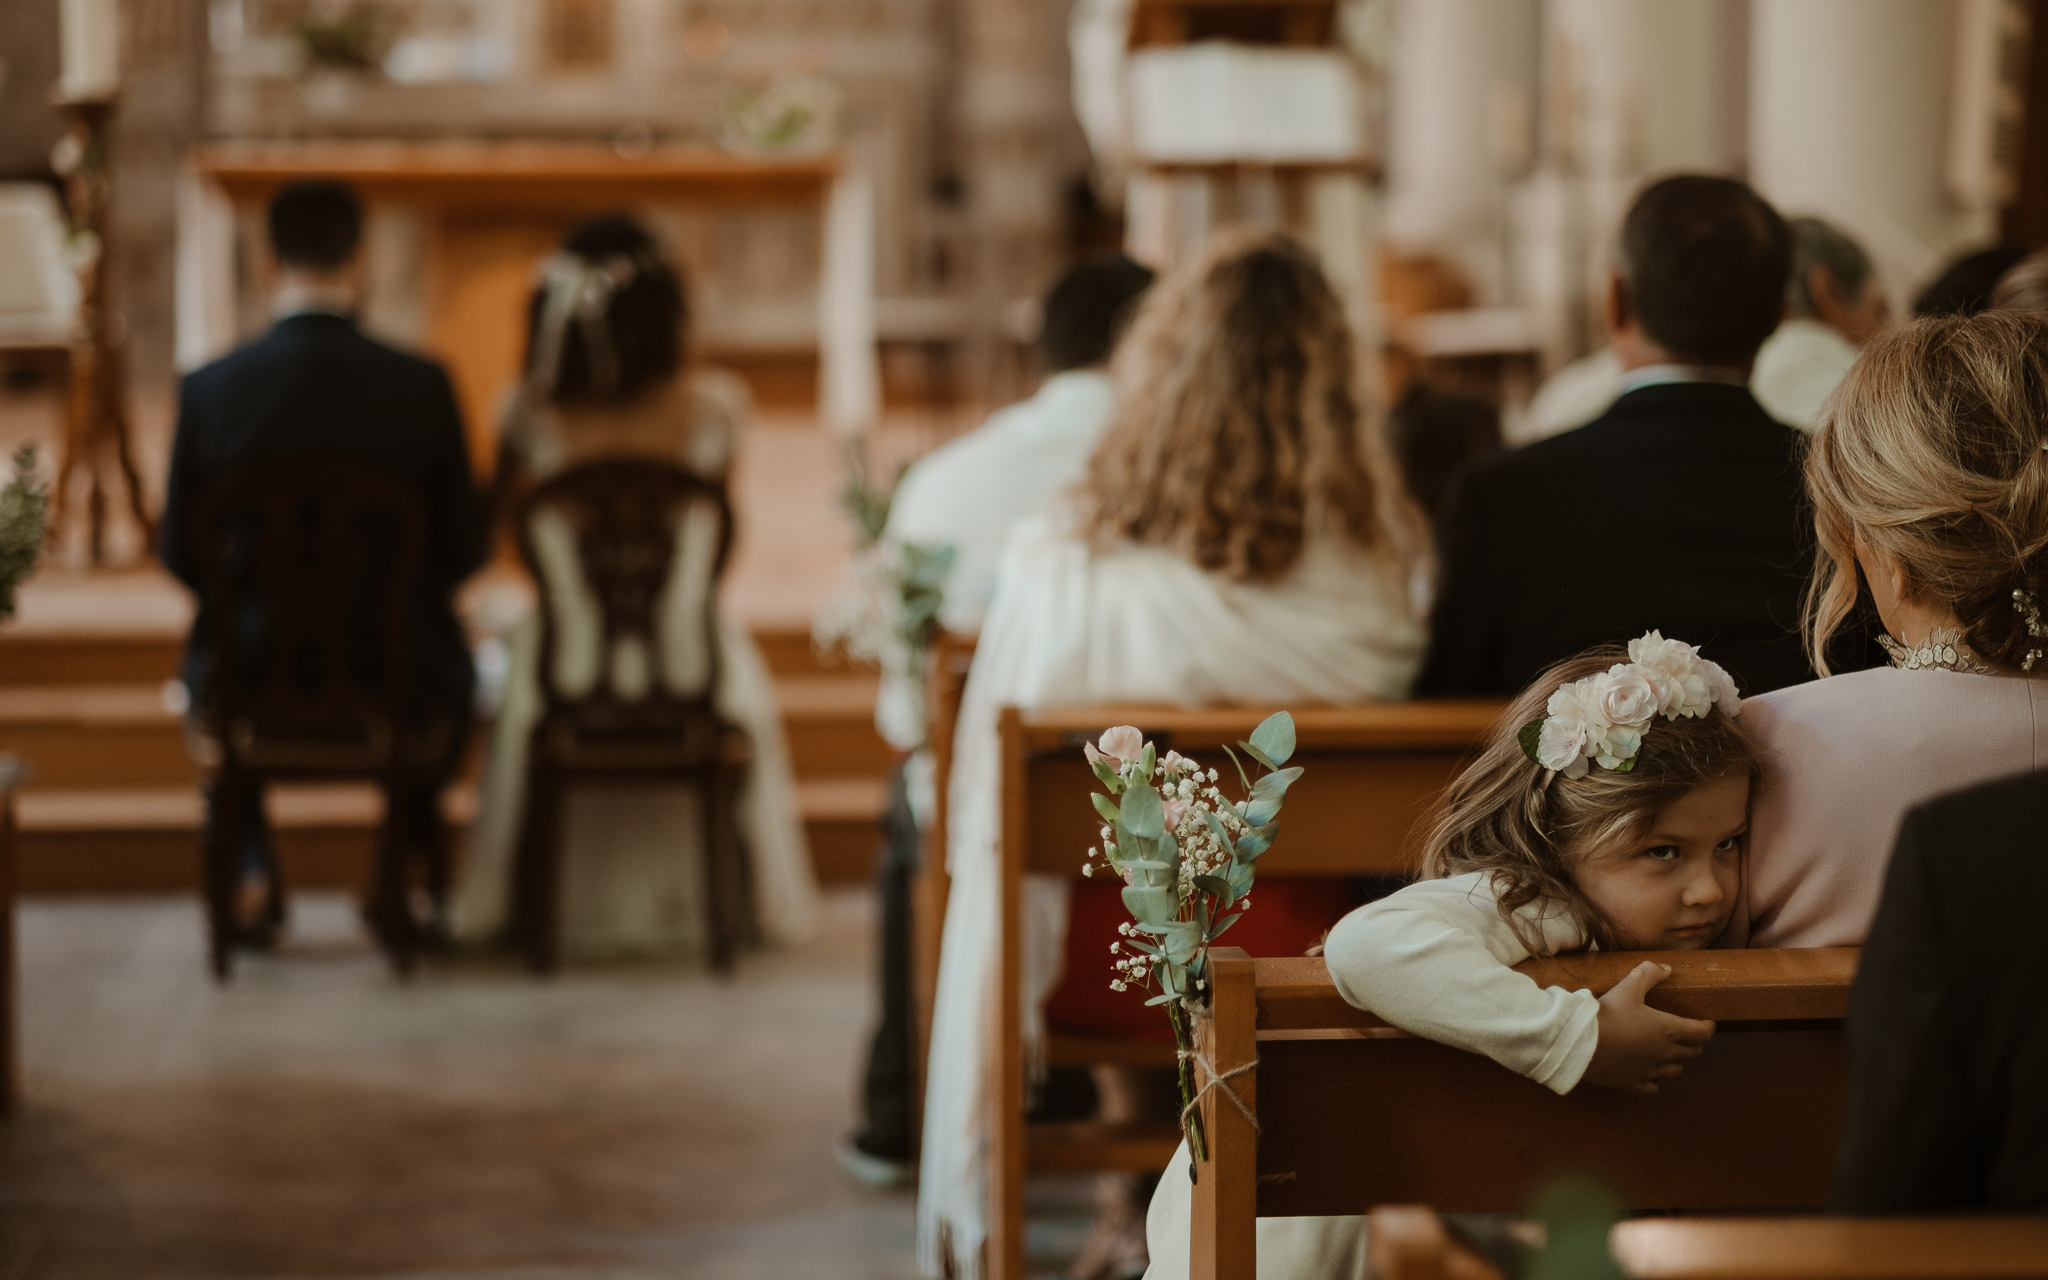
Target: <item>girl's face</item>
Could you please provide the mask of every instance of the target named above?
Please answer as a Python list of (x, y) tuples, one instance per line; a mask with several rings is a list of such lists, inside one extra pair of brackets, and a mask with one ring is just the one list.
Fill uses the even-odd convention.
[(1740, 884), (1742, 854), (1747, 832), (1750, 786), (1747, 776), (1739, 774), (1702, 784), (1661, 809), (1643, 834), (1618, 840), (1590, 852), (1574, 867), (1575, 884), (1613, 930), (1620, 950), (1688, 950), (1705, 948), (1718, 939), (1728, 922)]

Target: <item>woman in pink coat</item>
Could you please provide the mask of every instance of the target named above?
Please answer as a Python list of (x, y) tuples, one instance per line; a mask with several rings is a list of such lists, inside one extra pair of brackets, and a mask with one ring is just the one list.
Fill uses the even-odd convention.
[(1818, 670), (1827, 672), (1824, 650), (1857, 601), (1859, 569), (1883, 623), (1892, 666), (1794, 685), (1744, 702), (1743, 721), (1767, 749), (1768, 774), (1754, 807), (1744, 906), (1725, 944), (1767, 946), (1828, 946), (1860, 943), (1876, 908), (1888, 855), (1905, 810), (1940, 793), (2048, 765), (2048, 337), (2048, 315), (2012, 311), (1923, 320), (1874, 341), (1840, 387), (1813, 443), (1806, 467), (1819, 544), (1818, 573), (1807, 611), (1808, 640)]

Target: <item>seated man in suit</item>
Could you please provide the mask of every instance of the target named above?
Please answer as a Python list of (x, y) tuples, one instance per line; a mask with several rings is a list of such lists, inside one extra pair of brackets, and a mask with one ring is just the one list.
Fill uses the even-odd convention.
[(1866, 940), (1848, 1010), (1850, 1092), (1831, 1205), (1835, 1212), (1908, 1215), (1979, 1211), (2019, 1214), (2048, 1212), (2048, 954), (2039, 943), (2038, 905), (2048, 894), (2048, 773), (2037, 772), (1949, 794), (1908, 812), (1892, 856), (1881, 905)]
[[(486, 544), (459, 411), (448, 375), (436, 363), (387, 348), (361, 334), (352, 318), (360, 293), (362, 211), (353, 193), (335, 182), (308, 182), (287, 187), (272, 200), (268, 220), (275, 270), (275, 325), (261, 337), (183, 379), (161, 536), (163, 563), (196, 593), (202, 593), (202, 566), (192, 524), (208, 491), (243, 467), (305, 459), (349, 463), (389, 475), (420, 495), (428, 518), (425, 556), (410, 613), (411, 653), (423, 712), (455, 723), (450, 772), (469, 717), (473, 675), (466, 639), (452, 607), (455, 588), (482, 562)], [(245, 858), (244, 922), (258, 943), (267, 938), (271, 853), (259, 802), (242, 828), (255, 833)], [(203, 605), (188, 640), (182, 675), (194, 711), (203, 706), (212, 672), (211, 626)]]
[(1431, 648), (1416, 690), (1424, 696), (1512, 695), (1556, 660), (1657, 629), (1701, 643), (1752, 694), (1811, 678), (1796, 629), (1811, 559), (1810, 516), (1803, 496), (1800, 434), (1766, 415), (1746, 385), (1757, 351), (1779, 323), (1792, 246), (1785, 222), (1763, 199), (1739, 181), (1680, 175), (1645, 188), (1626, 216), (1606, 297), (1607, 321), (1624, 370), (1624, 392), (1604, 415), (1581, 429), (1516, 450), (1477, 467), (1454, 489), (1438, 529), (1441, 580), (1433, 613)]

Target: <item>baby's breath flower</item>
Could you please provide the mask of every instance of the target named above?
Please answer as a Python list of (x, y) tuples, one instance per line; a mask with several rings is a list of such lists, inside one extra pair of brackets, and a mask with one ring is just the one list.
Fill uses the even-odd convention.
[(1126, 983), (1120, 980), (1112, 980), (1109, 985), (1111, 990), (1121, 992), (1127, 989)]
[(1094, 869), (1092, 862), (1084, 862), (1081, 869), (1081, 874), (1085, 877), (1091, 877)]

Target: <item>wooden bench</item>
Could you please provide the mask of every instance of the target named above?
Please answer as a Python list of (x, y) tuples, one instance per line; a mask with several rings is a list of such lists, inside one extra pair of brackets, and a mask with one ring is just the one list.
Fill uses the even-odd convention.
[[(2048, 1219), (2037, 1217), (1950, 1217), (1934, 1218), (1648, 1218), (1618, 1223), (1608, 1232), (1608, 1250), (1634, 1280), (1990, 1280), (2048, 1276)], [(1498, 1278), (1498, 1272), (1459, 1243), (1431, 1209), (1412, 1206), (1380, 1206), (1370, 1212), (1367, 1225), (1369, 1263), (1377, 1280), (1442, 1280), (1465, 1276)], [(1528, 1231), (1513, 1229), (1528, 1245), (1540, 1244), (1541, 1233), (1534, 1223)]]
[(1611, 1250), (1630, 1275), (1640, 1280), (1996, 1280), (2048, 1277), (2048, 1218), (1945, 1218), (1907, 1219), (1649, 1219), (1618, 1224), (1610, 1235)]
[[(1000, 712), (1001, 799), (999, 956), (992, 999), (994, 1051), (990, 1057), (990, 1231), (986, 1264), (993, 1280), (1021, 1280), (1025, 1273), (1024, 1194), (1031, 1173), (1161, 1170), (1179, 1141), (1174, 1125), (1112, 1126), (1093, 1122), (1025, 1125), (1026, 1068), (1021, 1015), (1023, 963), (1019, 928), (1026, 874), (1076, 880), (1089, 847), (1100, 843), (1100, 819), (1087, 798), (1098, 786), (1080, 748), (1111, 725), (1135, 724), (1163, 751), (1172, 748), (1229, 774), (1221, 744), (1242, 741), (1275, 708), (1175, 709), (1097, 706), (1023, 711), (1010, 706)], [(1345, 876), (1410, 871), (1431, 802), (1483, 740), (1503, 708), (1492, 701), (1384, 703), (1365, 707), (1296, 709), (1297, 749), (1289, 764), (1305, 766), (1306, 774), (1288, 793), (1279, 841), (1259, 863), (1260, 878)], [(1171, 1044), (1052, 1034), (1045, 1047), (1048, 1066), (1171, 1066)], [(1111, 976), (1105, 955), (1101, 980)]]
[(919, 868), (912, 895), (912, 1005), (914, 1020), (914, 1073), (913, 1123), (922, 1128), (924, 1074), (927, 1068), (945, 913), (950, 887), (947, 859), (946, 828), (950, 806), (950, 781), (957, 721), (978, 636), (972, 634), (942, 630), (935, 635), (926, 655), (925, 705), (927, 749), (931, 756), (934, 794), (930, 821), (921, 832)]
[(1527, 962), (1519, 968), (1541, 984), (1603, 992), (1649, 955), (1674, 969), (1649, 998), (1652, 1006), (1721, 1024), (1705, 1054), (1653, 1097), (1587, 1086), (1562, 1097), (1478, 1055), (1407, 1035), (1342, 1000), (1321, 959), (1253, 959), (1234, 947), (1212, 952), (1213, 1016), (1202, 1024), (1203, 1051), (1220, 1073), (1254, 1061), (1258, 1067), (1230, 1082), (1258, 1119), (1259, 1129), (1214, 1089), (1202, 1102), (1210, 1159), (1196, 1167), (1190, 1268), (1193, 1280), (1254, 1280), (1257, 1217), (1356, 1214), (1375, 1204), (1423, 1204), (1455, 1212), (1519, 1212), (1542, 1183), (1563, 1172), (1602, 1179), (1632, 1210), (1813, 1210), (1825, 1204), (1847, 1084), (1839, 1030), (1858, 953), (1856, 948), (1591, 954)]

